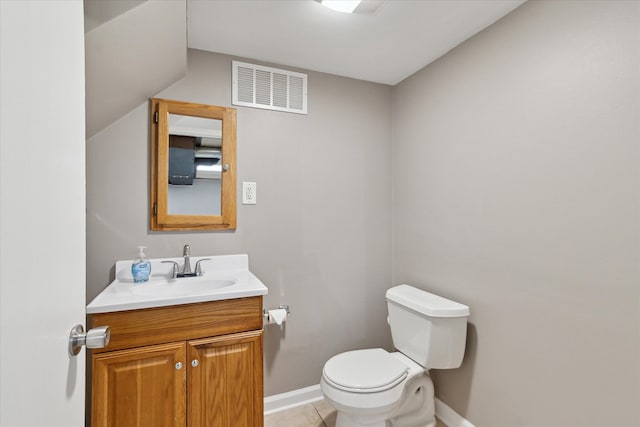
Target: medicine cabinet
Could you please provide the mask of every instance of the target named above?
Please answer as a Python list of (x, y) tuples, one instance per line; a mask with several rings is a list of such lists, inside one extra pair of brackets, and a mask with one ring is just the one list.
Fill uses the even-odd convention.
[(165, 231), (180, 230), (230, 230), (236, 228), (236, 110), (232, 108), (153, 98), (151, 102), (151, 182), (150, 186), (151, 194), (150, 219), (151, 230)]

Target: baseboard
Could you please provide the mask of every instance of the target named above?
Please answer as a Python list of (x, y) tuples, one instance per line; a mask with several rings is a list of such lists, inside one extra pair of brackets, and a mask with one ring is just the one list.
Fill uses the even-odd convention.
[[(323, 399), (323, 396), (319, 384), (276, 395), (265, 397), (264, 402), (264, 413), (267, 415), (311, 403)], [(472, 423), (458, 414), (451, 408), (437, 398), (435, 398), (435, 408), (436, 416), (445, 424), (449, 427), (475, 427)]]
[(264, 413), (267, 415), (321, 400), (324, 399), (319, 384), (284, 393), (265, 397), (264, 402)]
[(457, 413), (451, 408), (443, 402), (436, 398), (435, 399), (435, 412), (437, 417), (448, 427), (475, 427), (472, 423)]

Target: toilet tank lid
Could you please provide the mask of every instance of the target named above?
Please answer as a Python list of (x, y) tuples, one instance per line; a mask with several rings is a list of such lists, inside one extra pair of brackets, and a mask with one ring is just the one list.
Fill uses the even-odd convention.
[(386, 299), (405, 306), (422, 314), (432, 317), (464, 317), (469, 316), (470, 312), (469, 307), (467, 306), (413, 287), (405, 284), (389, 288), (386, 293)]

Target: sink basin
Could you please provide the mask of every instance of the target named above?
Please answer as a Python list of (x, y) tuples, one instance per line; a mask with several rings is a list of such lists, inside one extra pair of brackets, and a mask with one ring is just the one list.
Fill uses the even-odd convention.
[(186, 294), (197, 294), (206, 293), (216, 289), (224, 288), (236, 284), (234, 279), (227, 280), (223, 279), (208, 279), (204, 277), (191, 277), (165, 281), (156, 281), (133, 285), (131, 289), (134, 294), (142, 295), (165, 296), (178, 296)]
[(117, 261), (116, 266), (116, 279), (99, 294), (87, 307), (87, 314), (110, 312), (157, 307), (266, 295), (268, 291), (265, 285), (248, 270), (248, 255), (232, 255), (197, 257), (190, 257), (193, 266), (200, 258), (203, 276), (171, 279), (173, 265), (161, 261), (175, 261), (182, 265), (182, 258), (164, 259), (151, 259), (151, 276), (148, 282), (134, 284), (131, 274), (131, 261)]

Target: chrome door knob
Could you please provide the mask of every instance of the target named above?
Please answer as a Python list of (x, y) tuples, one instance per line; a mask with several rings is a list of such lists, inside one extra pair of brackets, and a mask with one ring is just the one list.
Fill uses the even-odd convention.
[(108, 345), (110, 338), (110, 331), (109, 326), (103, 326), (91, 329), (85, 333), (82, 325), (78, 324), (72, 328), (69, 338), (69, 345), (68, 347), (70, 356), (75, 356), (79, 353), (82, 346), (84, 345), (88, 348), (103, 348)]

